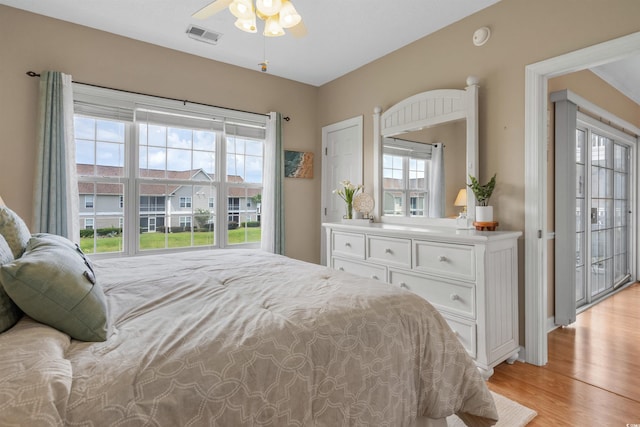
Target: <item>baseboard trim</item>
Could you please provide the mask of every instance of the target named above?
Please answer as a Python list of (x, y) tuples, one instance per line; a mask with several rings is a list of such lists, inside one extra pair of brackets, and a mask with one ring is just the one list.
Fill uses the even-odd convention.
[(548, 316), (546, 323), (546, 327), (547, 333), (549, 333), (554, 330), (558, 328), (560, 326), (555, 324), (555, 316), (550, 316), (549, 318)]

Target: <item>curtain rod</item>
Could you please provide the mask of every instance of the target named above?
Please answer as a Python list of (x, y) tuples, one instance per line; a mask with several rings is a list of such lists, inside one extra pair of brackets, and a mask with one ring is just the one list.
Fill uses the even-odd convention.
[[(132, 94), (137, 95), (149, 96), (157, 98), (169, 100), (183, 102), (185, 106), (188, 103), (204, 106), (225, 109), (244, 113), (257, 114), (265, 116), (270, 116), (267, 114), (261, 113), (257, 113), (249, 111), (225, 107), (209, 104), (185, 100), (162, 96), (146, 94), (144, 93), (132, 91), (121, 89), (117, 89), (99, 85), (94, 84), (75, 81), (71, 81), (74, 83), (98, 88), (118, 91)], [(31, 77), (40, 77), (40, 74), (36, 73), (32, 71), (27, 71), (26, 74)], [(290, 121), (290, 117), (286, 116), (288, 117), (283, 117), (283, 120)]]
[(444, 144), (439, 142), (435, 143), (423, 142), (417, 141), (413, 141), (405, 139), (392, 137), (385, 137), (385, 138), (394, 140), (395, 141), (400, 141), (414, 143), (427, 144), (425, 145), (437, 146), (438, 144), (442, 144), (444, 148)]

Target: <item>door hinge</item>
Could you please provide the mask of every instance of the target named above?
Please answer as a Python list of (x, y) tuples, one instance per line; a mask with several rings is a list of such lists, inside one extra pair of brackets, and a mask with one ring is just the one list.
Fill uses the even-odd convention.
[(538, 230), (538, 238), (541, 239), (542, 237), (542, 230)]
[(328, 155), (328, 147), (325, 147), (325, 154), (324, 152), (325, 156)]
[(324, 210), (324, 214), (326, 217), (327, 213), (327, 209), (325, 206)]

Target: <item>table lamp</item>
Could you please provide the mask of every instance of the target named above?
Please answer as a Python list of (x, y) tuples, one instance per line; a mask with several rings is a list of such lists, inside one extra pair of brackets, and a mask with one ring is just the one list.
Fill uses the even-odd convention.
[(467, 199), (467, 193), (466, 188), (462, 188), (464, 189), (460, 189), (454, 202), (454, 206), (462, 207), (462, 209), (460, 213), (459, 212), (459, 217), (466, 217)]

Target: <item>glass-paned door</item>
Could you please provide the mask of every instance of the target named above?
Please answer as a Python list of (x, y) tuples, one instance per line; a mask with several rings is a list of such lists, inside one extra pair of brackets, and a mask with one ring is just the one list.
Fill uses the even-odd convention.
[(617, 118), (610, 114), (609, 125), (584, 113), (596, 106), (583, 100), (584, 105), (579, 106), (571, 92), (565, 90), (552, 93), (550, 97), (554, 104), (554, 161), (555, 165), (554, 204), (555, 215), (554, 324), (565, 326), (575, 322), (578, 311), (590, 306), (624, 284), (631, 283), (636, 275), (636, 214), (631, 211), (636, 202), (636, 170), (637, 136), (621, 131), (622, 126), (614, 128)]
[(586, 260), (586, 239), (585, 222), (584, 218), (586, 210), (586, 185), (585, 181), (586, 159), (585, 150), (586, 134), (586, 130), (578, 129), (576, 131), (576, 300), (577, 306), (583, 305), (586, 301)]
[(616, 287), (627, 282), (630, 277), (630, 250), (628, 237), (630, 233), (630, 162), (631, 146), (609, 134), (586, 123), (579, 121), (576, 131), (576, 300), (577, 307), (590, 303), (613, 291)]

